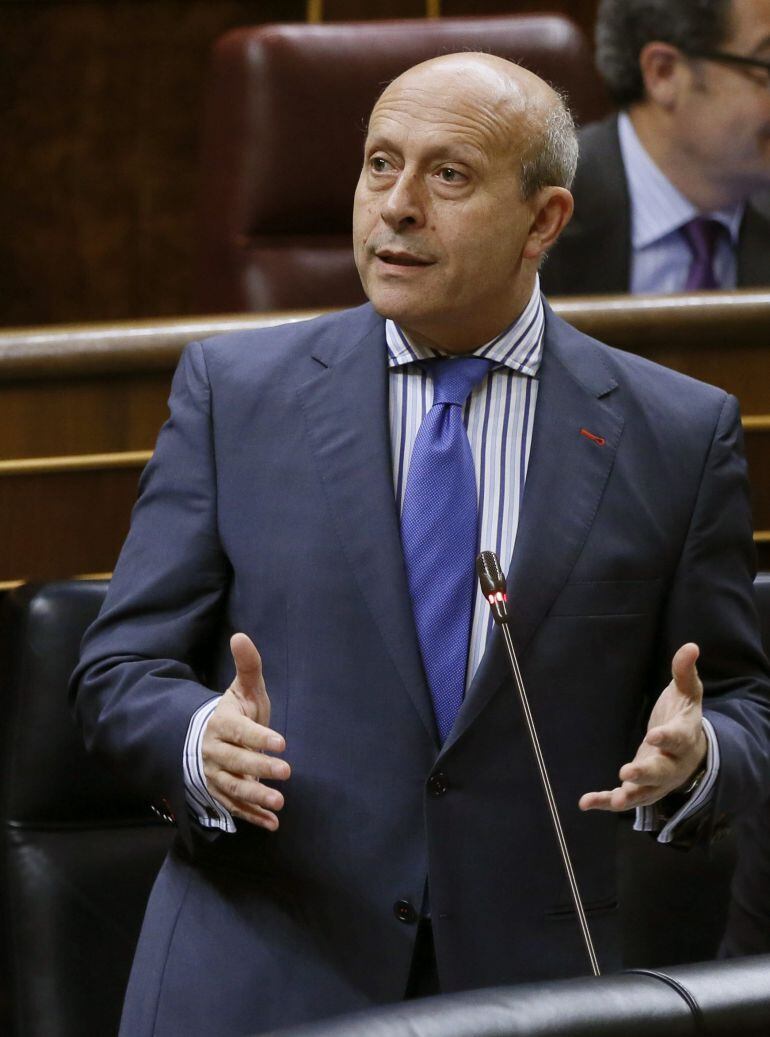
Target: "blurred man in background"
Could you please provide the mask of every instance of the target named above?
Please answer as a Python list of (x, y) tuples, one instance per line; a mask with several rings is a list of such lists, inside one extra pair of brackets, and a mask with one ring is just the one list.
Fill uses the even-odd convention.
[(573, 188), (575, 215), (542, 269), (543, 288), (552, 294), (649, 293), (770, 285), (770, 220), (751, 199), (754, 194), (770, 187), (770, 0), (601, 0), (596, 22), (597, 66), (620, 113), (583, 129), (580, 138), (580, 162)]

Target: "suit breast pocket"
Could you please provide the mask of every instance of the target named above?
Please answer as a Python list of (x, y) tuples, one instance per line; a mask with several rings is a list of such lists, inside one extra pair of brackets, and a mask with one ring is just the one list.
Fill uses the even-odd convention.
[(581, 580), (569, 581), (564, 587), (550, 610), (550, 616), (605, 616), (644, 615), (654, 612), (659, 607), (664, 587), (662, 577), (645, 580)]

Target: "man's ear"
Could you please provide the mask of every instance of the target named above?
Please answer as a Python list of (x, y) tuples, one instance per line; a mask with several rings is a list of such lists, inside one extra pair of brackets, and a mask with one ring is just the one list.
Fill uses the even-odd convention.
[(552, 186), (541, 189), (533, 200), (535, 204), (534, 217), (522, 256), (527, 259), (539, 260), (543, 254), (551, 248), (571, 218), (574, 208), (573, 195), (565, 188)]
[(646, 99), (667, 109), (672, 107), (675, 102), (681, 86), (684, 69), (681, 50), (667, 43), (654, 41), (645, 45), (640, 52), (639, 60), (640, 70), (644, 84)]

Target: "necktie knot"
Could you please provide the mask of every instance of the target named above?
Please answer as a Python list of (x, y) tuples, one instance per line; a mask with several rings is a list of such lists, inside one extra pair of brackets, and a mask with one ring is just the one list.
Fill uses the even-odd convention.
[(719, 287), (713, 268), (716, 249), (719, 239), (725, 228), (719, 221), (702, 215), (691, 220), (679, 229), (692, 254), (692, 262), (685, 287), (687, 290), (714, 289)]
[(695, 258), (712, 261), (718, 239), (723, 229), (723, 225), (717, 220), (708, 217), (698, 216), (682, 226), (681, 231)]
[(426, 364), (426, 368), (432, 380), (434, 388), (433, 404), (452, 404), (462, 406), (473, 390), (483, 379), (492, 367), (492, 361), (477, 357), (460, 357), (433, 360)]

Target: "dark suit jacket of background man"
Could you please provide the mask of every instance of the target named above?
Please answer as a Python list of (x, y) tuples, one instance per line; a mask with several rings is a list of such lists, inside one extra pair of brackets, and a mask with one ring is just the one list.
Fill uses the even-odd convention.
[[(549, 295), (607, 294), (629, 292), (631, 265), (631, 210), (627, 182), (621, 154), (616, 115), (602, 121), (583, 128), (579, 133), (580, 159), (572, 191), (575, 201), (574, 216), (549, 254), (541, 270), (542, 289)], [(753, 202), (748, 202), (740, 230), (737, 259), (737, 287), (770, 286), (770, 218)]]
[[(188, 346), (173, 383), (170, 418), (160, 435), (102, 615), (88, 635), (74, 683), (87, 740), (149, 798), (170, 803), (180, 830), (151, 897), (128, 993), (124, 1035), (246, 1034), (402, 998), (427, 876), (441, 982), (445, 991), (587, 972), (587, 963), (498, 632), (494, 635), (446, 743), (439, 753), (405, 579), (390, 456), (384, 322), (367, 304), (359, 309), (263, 331), (239, 333)], [(721, 742), (722, 766), (714, 811), (698, 821), (698, 838), (707, 839), (723, 813), (752, 798), (768, 778), (768, 682), (752, 596), (753, 550), (736, 400), (723, 392), (588, 339), (548, 311), (530, 467), (509, 584), (513, 631), (603, 968), (619, 966), (614, 855), (615, 815), (577, 811), (579, 793), (612, 785), (636, 738), (640, 709), (666, 685), (673, 650), (692, 638), (700, 643), (708, 714)], [(206, 838), (185, 811), (181, 758), (188, 721), (197, 707), (232, 678), (227, 635), (244, 630), (262, 651), (274, 727), (285, 734), (292, 771), (277, 833), (239, 824), (237, 835)]]

